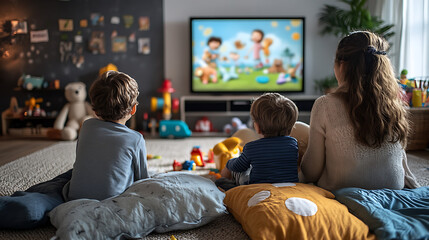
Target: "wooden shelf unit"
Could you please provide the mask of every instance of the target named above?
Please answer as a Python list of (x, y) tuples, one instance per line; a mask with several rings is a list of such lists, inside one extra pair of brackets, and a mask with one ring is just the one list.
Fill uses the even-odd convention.
[[(215, 129), (220, 131), (211, 135), (218, 135), (222, 131), (225, 124), (230, 123), (233, 117), (237, 117), (241, 119), (244, 124), (250, 119), (250, 107), (252, 102), (257, 96), (248, 95), (238, 96), (219, 96), (197, 95), (192, 96), (182, 96), (180, 99), (180, 112), (181, 120), (187, 123), (191, 130), (193, 130), (196, 122), (198, 120), (202, 117), (208, 117), (212, 122)], [(317, 96), (301, 95), (292, 95), (286, 96), (295, 102), (299, 110), (299, 116), (298, 120), (304, 122), (309, 123), (311, 109)]]

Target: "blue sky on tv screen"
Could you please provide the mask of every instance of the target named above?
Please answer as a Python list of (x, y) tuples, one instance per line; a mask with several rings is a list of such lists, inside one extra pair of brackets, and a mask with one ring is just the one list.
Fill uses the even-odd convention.
[[(204, 50), (208, 48), (206, 40), (213, 36), (222, 38), (222, 44), (219, 49), (220, 59), (228, 57), (231, 51), (239, 54), (241, 64), (248, 65), (254, 64), (252, 47), (254, 44), (251, 40), (251, 35), (254, 29), (261, 29), (264, 33), (264, 39), (271, 39), (273, 43), (266, 47), (269, 51), (262, 51), (260, 54), (263, 62), (268, 58), (270, 63), (275, 59), (282, 59), (284, 63), (287, 63), (293, 66), (302, 61), (302, 57), (304, 44), (303, 33), (304, 28), (302, 19), (193, 19), (192, 24), (192, 43), (193, 65), (199, 66)], [(285, 54), (285, 49), (289, 49), (289, 54)]]

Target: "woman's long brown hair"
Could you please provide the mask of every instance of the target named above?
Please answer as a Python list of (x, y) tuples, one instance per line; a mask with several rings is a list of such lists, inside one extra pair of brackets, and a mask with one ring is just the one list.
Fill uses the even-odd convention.
[(365, 31), (360, 31), (352, 33), (341, 40), (338, 46), (336, 54), (335, 64), (345, 64), (342, 68), (343, 78), (344, 84), (341, 85), (334, 94), (340, 96), (346, 103), (350, 119), (354, 128), (354, 134), (356, 139), (361, 143), (369, 147), (378, 148), (386, 141), (393, 143), (398, 141), (405, 147), (409, 128), (407, 113), (402, 101), (399, 97), (399, 88), (390, 61), (385, 52), (389, 47), (387, 41), (373, 33)]

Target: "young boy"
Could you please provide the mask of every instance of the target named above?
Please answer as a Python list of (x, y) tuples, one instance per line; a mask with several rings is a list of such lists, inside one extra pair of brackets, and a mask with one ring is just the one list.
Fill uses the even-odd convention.
[[(244, 146), (243, 151), (240, 156), (229, 160), (221, 173), (222, 177), (232, 180), (234, 185), (264, 183), (298, 182), (298, 170), (297, 166), (298, 156), (298, 147), (296, 139), (289, 136), (298, 116), (298, 110), (295, 104), (287, 98), (277, 93), (266, 93), (257, 98), (253, 103), (250, 110), (256, 132), (263, 135), (263, 138), (248, 143)], [(224, 183), (229, 181), (222, 180), (216, 183), (222, 188), (230, 188), (235, 186), (225, 187)]]
[(100, 76), (91, 86), (89, 94), (94, 112), (99, 117), (85, 121), (80, 130), (75, 161), (71, 179), (63, 189), (63, 195), (66, 200), (85, 198), (102, 200), (120, 194), (135, 181), (148, 177), (145, 142), (141, 134), (128, 128), (125, 124), (136, 112), (138, 91), (138, 86), (136, 81), (126, 74), (114, 71), (108, 71)]
[(89, 119), (85, 121), (81, 128), (79, 135), (74, 169), (60, 175), (51, 180), (33, 186), (23, 192), (19, 190), (12, 195), (0, 197), (0, 229), (29, 229), (49, 224), (48, 212), (65, 201), (82, 198), (96, 199), (101, 200), (120, 194), (135, 181), (148, 177), (145, 142), (141, 134), (132, 130), (125, 126), (125, 122), (136, 112), (138, 89), (136, 81), (124, 73), (114, 71), (110, 71), (103, 74), (93, 84), (89, 93), (93, 108), (99, 119)]

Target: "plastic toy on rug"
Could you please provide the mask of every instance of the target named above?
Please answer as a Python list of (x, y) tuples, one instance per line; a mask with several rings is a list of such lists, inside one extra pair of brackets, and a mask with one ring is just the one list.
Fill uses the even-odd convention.
[(161, 156), (157, 155), (149, 154), (147, 154), (147, 158), (148, 160), (153, 159), (161, 159)]
[(232, 158), (238, 157), (242, 151), (242, 146), (240, 145), (241, 141), (239, 138), (235, 137), (230, 137), (219, 143), (214, 146), (213, 151), (214, 155), (214, 159), (216, 166), (216, 168), (220, 171), (225, 167), (228, 160)]
[(209, 175), (211, 175), (215, 177), (215, 179), (217, 179), (221, 178), (221, 175), (219, 170), (217, 169), (210, 169)]
[(207, 158), (206, 162), (209, 163), (214, 163), (214, 156), (213, 149), (209, 149), (208, 153), (207, 154)]
[(189, 158), (195, 162), (197, 166), (202, 167), (206, 166), (205, 165), (205, 162), (203, 160), (203, 155), (201, 151), (199, 146), (194, 146), (191, 152), (191, 158)]
[(159, 124), (159, 133), (161, 138), (183, 138), (191, 136), (192, 132), (191, 131), (185, 122), (178, 120), (161, 120)]
[(194, 161), (190, 160), (190, 161), (189, 160), (185, 161), (182, 165), (182, 170), (190, 170), (194, 171), (196, 169), (196, 165)]
[(178, 171), (182, 170), (182, 164), (176, 160), (174, 160), (172, 167), (173, 165), (173, 171)]

